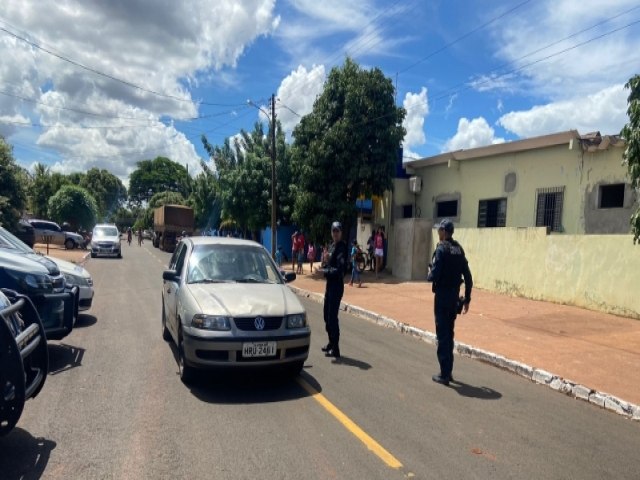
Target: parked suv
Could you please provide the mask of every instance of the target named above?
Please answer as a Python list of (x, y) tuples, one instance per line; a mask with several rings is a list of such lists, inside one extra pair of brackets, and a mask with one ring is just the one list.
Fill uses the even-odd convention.
[(68, 249), (76, 248), (84, 243), (84, 240), (82, 236), (76, 233), (63, 231), (57, 223), (44, 220), (29, 220), (35, 231), (35, 243), (47, 243), (47, 236), (50, 240), (48, 243), (63, 246)]
[(7, 288), (27, 296), (34, 304), (42, 321), (48, 339), (60, 339), (65, 337), (72, 329), (77, 317), (79, 298), (78, 286), (68, 288), (57, 264), (43, 256), (32, 253), (26, 253), (18, 251), (9, 243), (0, 238), (0, 288)]
[[(46, 258), (56, 263), (65, 279), (66, 287), (68, 291), (74, 286), (78, 286), (79, 290), (79, 311), (83, 311), (87, 310), (91, 307), (94, 293), (92, 277), (84, 267), (59, 259), (46, 256)], [(0, 227), (0, 240), (13, 247), (19, 252), (30, 255), (35, 253), (41, 255), (36, 252), (21, 242), (18, 238), (2, 227)]]
[(35, 308), (29, 298), (10, 290), (0, 290), (0, 380), (2, 387), (0, 398), (0, 437), (8, 434), (16, 425), (22, 413), (25, 401), (38, 395), (46, 380), (48, 369), (48, 353), (45, 335), (41, 321)]
[(91, 257), (94, 258), (100, 255), (117, 256), (118, 258), (122, 258), (120, 234), (115, 224), (99, 224), (94, 227), (92, 234), (91, 247)]

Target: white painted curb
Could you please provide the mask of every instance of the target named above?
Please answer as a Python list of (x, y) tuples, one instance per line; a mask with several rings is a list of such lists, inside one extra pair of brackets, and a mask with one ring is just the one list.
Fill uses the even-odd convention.
[[(573, 381), (551, 373), (466, 344), (455, 342), (455, 351), (460, 355), (472, 358), (509, 371), (532, 381), (573, 397), (587, 402), (636, 421), (640, 421), (640, 406), (625, 401), (612, 395), (592, 389)], [(435, 334), (395, 320), (357, 306), (342, 302), (340, 307), (343, 311), (385, 327), (395, 329), (402, 333), (417, 337), (426, 342), (435, 345), (437, 342)], [(292, 291), (299, 296), (304, 297), (319, 303), (323, 303), (324, 295), (289, 285)]]

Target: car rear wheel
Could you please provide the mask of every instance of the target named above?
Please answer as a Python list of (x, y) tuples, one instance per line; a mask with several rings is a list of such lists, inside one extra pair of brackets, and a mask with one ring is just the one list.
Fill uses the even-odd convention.
[(185, 384), (193, 383), (196, 375), (196, 371), (186, 363), (184, 351), (184, 344), (181, 330), (179, 333), (179, 338), (178, 351), (179, 357), (178, 361), (179, 365), (179, 372), (181, 381)]
[(169, 331), (166, 325), (166, 317), (164, 303), (162, 306), (162, 318), (161, 316), (162, 324), (162, 336), (163, 340), (167, 341), (171, 340), (171, 336)]
[(66, 249), (70, 250), (75, 248), (76, 246), (75, 242), (70, 238), (68, 239), (66, 239), (64, 245)]

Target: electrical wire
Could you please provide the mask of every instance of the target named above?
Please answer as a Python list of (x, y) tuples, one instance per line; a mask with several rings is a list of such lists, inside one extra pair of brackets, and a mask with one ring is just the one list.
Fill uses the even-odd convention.
[(242, 104), (229, 104), (206, 102), (195, 102), (194, 100), (182, 98), (175, 95), (166, 94), (149, 89), (107, 73), (85, 65), (66, 56), (56, 52), (26, 38), (4, 27), (0, 26), (0, 31), (39, 50), (77, 67), (122, 84), (134, 89), (155, 95), (156, 96), (182, 102), (195, 103), (199, 103), (203, 105), (230, 107), (236, 107)]

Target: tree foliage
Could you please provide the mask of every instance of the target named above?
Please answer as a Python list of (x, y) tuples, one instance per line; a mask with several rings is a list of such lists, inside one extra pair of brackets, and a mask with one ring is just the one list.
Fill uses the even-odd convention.
[(87, 190), (81, 187), (73, 185), (64, 185), (48, 201), (48, 208), (49, 218), (59, 223), (66, 222), (70, 224), (72, 229), (77, 230), (78, 228), (91, 229), (95, 225), (98, 212), (98, 208), (95, 200)]
[(5, 142), (4, 138), (0, 135), (0, 225), (12, 230), (20, 218), (26, 204), (26, 198), (24, 172), (16, 163), (13, 157), (11, 146)]
[[(126, 199), (127, 195), (127, 191), (120, 179), (105, 169), (92, 168), (85, 174), (80, 174), (78, 185), (88, 190), (96, 200), (98, 208), (98, 215), (102, 220), (106, 220)], [(69, 180), (74, 183), (71, 178), (71, 173)]]
[(293, 133), (294, 140), (292, 161), (295, 181), (292, 188), (295, 198), (293, 217), (298, 224), (309, 229), (314, 238), (327, 239), (330, 225), (331, 220), (340, 220), (348, 226), (355, 220), (355, 201), (360, 196), (382, 195), (385, 190), (391, 189), (399, 145), (406, 133), (402, 125), (405, 114), (404, 109), (395, 106), (393, 82), (378, 68), (365, 70), (348, 57), (343, 66), (332, 69), (325, 84), (323, 92), (314, 102), (313, 112), (303, 117)]
[[(233, 138), (233, 145), (228, 138), (222, 146), (211, 146), (205, 137), (202, 138), (204, 146), (215, 165), (218, 182), (219, 195), (222, 205), (221, 217), (224, 224), (235, 225), (243, 231), (255, 232), (269, 225), (271, 217), (271, 143), (270, 136), (266, 134), (262, 123), (256, 123), (253, 130), (249, 132), (242, 130), (239, 136)], [(290, 187), (291, 177), (290, 156), (290, 148), (286, 142), (280, 123), (276, 121), (276, 218), (282, 223), (286, 223), (290, 220), (292, 207)]]
[[(632, 187), (635, 189), (637, 195), (640, 196), (640, 75), (636, 75), (629, 80), (625, 86), (630, 92), (628, 99), (628, 108), (627, 110), (629, 121), (623, 128), (620, 135), (625, 139), (626, 144), (623, 159), (627, 165)], [(638, 207), (631, 217), (631, 226), (634, 237), (634, 244), (640, 241), (640, 207)]]
[(222, 202), (219, 196), (219, 187), (217, 178), (215, 174), (205, 162), (201, 162), (202, 172), (197, 175), (193, 181), (190, 195), (188, 199), (188, 203), (194, 210), (195, 223), (198, 228), (205, 229), (218, 228), (220, 222), (222, 210)]
[(34, 172), (29, 195), (29, 205), (31, 213), (37, 218), (46, 218), (48, 214), (48, 207), (50, 198), (54, 196), (62, 186), (70, 183), (69, 178), (61, 173), (55, 172), (51, 172), (49, 167), (41, 163), (37, 163), (34, 168)]
[(179, 192), (183, 195), (188, 195), (188, 173), (184, 166), (165, 157), (157, 157), (152, 160), (144, 160), (137, 163), (137, 167), (130, 176), (129, 197), (132, 201), (139, 201), (149, 198), (149, 190), (152, 195), (161, 192), (174, 190)]

